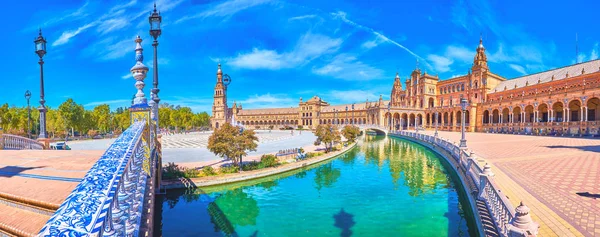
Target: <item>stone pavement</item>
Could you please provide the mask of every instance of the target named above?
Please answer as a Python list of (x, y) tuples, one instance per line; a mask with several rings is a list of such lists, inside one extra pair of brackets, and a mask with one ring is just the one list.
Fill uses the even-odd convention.
[(36, 234), (46, 222), (55, 209), (60, 205), (76, 186), (92, 166), (104, 152), (103, 150), (87, 151), (25, 150), (21, 151), (11, 150), (0, 150), (0, 230), (5, 229), (9, 226), (14, 228), (13, 232), (22, 233), (23, 235)]
[[(596, 139), (498, 134), (475, 133), (467, 133), (466, 137), (468, 149), (490, 162), (498, 184), (515, 207), (522, 200), (530, 207), (533, 219), (541, 225), (539, 236), (593, 236), (600, 237), (600, 140)], [(460, 132), (440, 132), (439, 136), (456, 142), (460, 141)], [(425, 132), (433, 135), (432, 131)]]

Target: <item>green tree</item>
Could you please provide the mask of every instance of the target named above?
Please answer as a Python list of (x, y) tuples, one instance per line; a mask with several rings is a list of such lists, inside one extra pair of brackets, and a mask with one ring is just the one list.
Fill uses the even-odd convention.
[(341, 137), (340, 133), (333, 125), (329, 124), (325, 124), (325, 125), (322, 124), (317, 126), (316, 131), (315, 129), (314, 134), (317, 138), (317, 139), (314, 144), (318, 146), (319, 145), (324, 144), (325, 146), (326, 152), (329, 152), (333, 146), (334, 142), (339, 142), (341, 141)]
[(234, 164), (239, 164), (239, 169), (241, 173), (242, 160), (243, 156), (246, 156), (248, 151), (256, 151), (258, 139), (253, 130), (243, 130), (240, 134), (240, 128), (233, 126), (226, 122), (224, 125), (214, 131), (212, 135), (209, 137), (207, 149), (220, 157), (233, 161)]
[(342, 131), (343, 136), (350, 142), (354, 142), (360, 133), (360, 129), (358, 127), (349, 125), (345, 125)]
[(96, 128), (102, 133), (108, 132), (110, 130), (111, 120), (110, 106), (107, 104), (103, 104), (95, 107), (94, 106), (93, 113), (93, 117), (95, 124), (95, 128)]
[(62, 129), (68, 133), (69, 129), (73, 130), (75, 128), (81, 128), (83, 124), (81, 124), (83, 116), (83, 107), (75, 103), (73, 99), (69, 98), (59, 106), (58, 110), (58, 114), (62, 121)]

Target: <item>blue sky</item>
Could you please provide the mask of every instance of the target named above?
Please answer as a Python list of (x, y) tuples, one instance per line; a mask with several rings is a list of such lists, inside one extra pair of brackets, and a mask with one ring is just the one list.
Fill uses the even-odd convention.
[[(239, 101), (247, 108), (296, 106), (300, 97), (307, 98), (317, 95), (334, 104), (358, 102), (377, 99), (381, 93), (388, 99), (395, 73), (399, 72), (403, 81), (415, 67), (417, 57), (421, 69), (444, 79), (466, 74), (471, 65), (481, 34), (484, 40), (490, 68), (495, 73), (510, 78), (571, 64), (576, 61), (575, 39), (578, 34), (579, 62), (598, 58), (600, 31), (596, 30), (598, 1), (571, 1), (559, 4), (548, 4), (544, 1), (361, 1), (321, 0), (292, 1), (274, 0), (157, 0), (157, 7), (163, 15), (163, 35), (159, 38), (160, 96), (163, 102), (191, 107), (195, 112), (210, 111), (217, 61), (222, 63), (223, 71), (233, 77), (229, 90), (229, 102)], [(37, 1), (14, 1), (3, 3), (3, 36), (0, 41), (3, 52), (0, 81), (0, 103), (21, 106), (26, 104), (23, 94), (28, 89), (33, 92), (32, 104), (37, 105), (39, 98), (39, 68), (33, 42), (39, 26), (48, 41), (48, 52), (45, 58), (45, 88), (47, 105), (55, 107), (69, 97), (91, 109), (97, 104), (108, 103), (113, 108), (127, 106), (136, 90), (129, 70), (134, 64), (135, 35), (142, 35), (146, 66), (152, 66), (152, 51), (148, 20), (153, 1), (143, 0), (99, 1)], [(152, 78), (148, 76), (146, 92), (148, 97)]]

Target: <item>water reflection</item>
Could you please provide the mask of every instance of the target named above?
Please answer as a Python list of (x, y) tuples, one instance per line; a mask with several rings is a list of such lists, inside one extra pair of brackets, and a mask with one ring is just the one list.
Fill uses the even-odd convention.
[(337, 181), (341, 174), (341, 172), (339, 168), (333, 168), (332, 163), (329, 163), (324, 165), (317, 168), (316, 169), (315, 173), (316, 175), (314, 180), (315, 182), (315, 187), (318, 189), (316, 190), (320, 190), (324, 187), (332, 187), (333, 184)]
[(379, 168), (383, 167), (386, 161), (389, 162), (388, 166), (393, 183), (397, 187), (399, 179), (403, 178), (403, 184), (410, 189), (408, 194), (415, 197), (427, 193), (432, 193), (439, 187), (443, 188), (447, 187), (450, 182), (439, 159), (431, 152), (408, 142), (394, 140), (386, 137), (366, 136), (365, 138), (366, 144), (361, 147), (366, 159), (368, 163), (377, 164)]
[(163, 202), (162, 212), (165, 217), (163, 229), (165, 236), (319, 236), (323, 235), (358, 236), (467, 236), (471, 234), (466, 222), (471, 222), (470, 216), (466, 218), (451, 179), (446, 174), (444, 166), (432, 152), (407, 141), (368, 135), (355, 149), (338, 158), (279, 175), (237, 183), (184, 191), (169, 190)]

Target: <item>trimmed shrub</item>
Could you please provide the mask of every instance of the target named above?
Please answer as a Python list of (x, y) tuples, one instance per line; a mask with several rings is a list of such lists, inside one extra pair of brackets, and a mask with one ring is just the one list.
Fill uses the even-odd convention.
[(215, 175), (217, 174), (215, 170), (211, 166), (207, 166), (203, 168), (202, 169), (202, 173), (206, 176), (210, 176)]
[(219, 169), (220, 173), (224, 174), (237, 173), (239, 169), (238, 170), (238, 166), (236, 166), (230, 165), (232, 166), (228, 166), (222, 167)]
[(172, 162), (169, 162), (163, 169), (162, 179), (166, 180), (171, 179), (176, 179), (182, 177), (184, 177), (184, 172), (183, 172), (181, 167), (180, 167), (176, 164)]
[(276, 155), (266, 154), (261, 156), (261, 160), (260, 163), (265, 167), (272, 167), (277, 166), (279, 162), (278, 161)]

